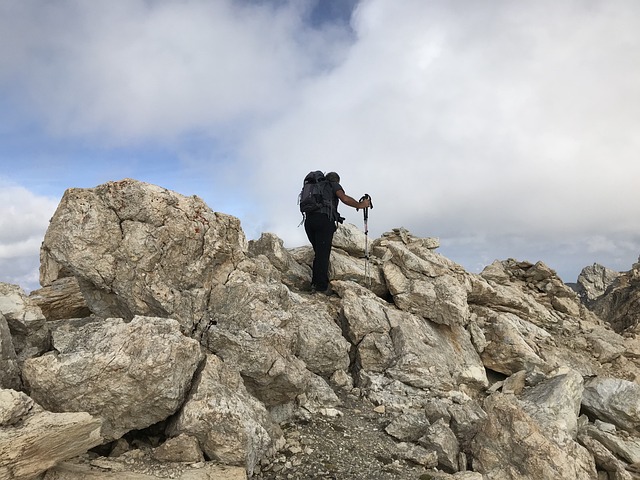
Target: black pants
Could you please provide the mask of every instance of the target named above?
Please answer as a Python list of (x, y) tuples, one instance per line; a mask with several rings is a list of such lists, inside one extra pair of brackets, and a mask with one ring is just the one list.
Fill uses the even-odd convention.
[(325, 213), (311, 213), (306, 215), (305, 225), (305, 229), (307, 236), (313, 247), (315, 254), (313, 264), (312, 285), (319, 291), (323, 291), (327, 289), (329, 285), (328, 269), (333, 235), (335, 231), (335, 225)]

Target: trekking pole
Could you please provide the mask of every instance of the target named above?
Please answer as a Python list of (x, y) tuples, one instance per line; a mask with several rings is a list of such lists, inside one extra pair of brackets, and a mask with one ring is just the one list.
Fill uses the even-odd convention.
[[(371, 279), (369, 261), (368, 238), (368, 211), (369, 207), (365, 207), (363, 210), (364, 223), (365, 243), (365, 281), (367, 286), (370, 287), (371, 285)], [(360, 202), (361, 202), (367, 199), (370, 201), (370, 208), (374, 208), (370, 197), (367, 193), (361, 197)]]

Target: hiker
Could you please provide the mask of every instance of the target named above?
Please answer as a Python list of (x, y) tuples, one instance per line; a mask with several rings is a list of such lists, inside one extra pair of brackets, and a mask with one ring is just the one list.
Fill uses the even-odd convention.
[(340, 176), (335, 172), (329, 172), (324, 176), (331, 186), (331, 196), (332, 210), (330, 214), (319, 211), (310, 212), (306, 214), (304, 223), (306, 234), (314, 249), (314, 256), (311, 291), (324, 293), (328, 296), (332, 294), (329, 285), (328, 271), (333, 235), (337, 228), (337, 223), (343, 220), (337, 210), (339, 200), (346, 205), (360, 210), (371, 206), (369, 197), (359, 202), (346, 194), (340, 183)]

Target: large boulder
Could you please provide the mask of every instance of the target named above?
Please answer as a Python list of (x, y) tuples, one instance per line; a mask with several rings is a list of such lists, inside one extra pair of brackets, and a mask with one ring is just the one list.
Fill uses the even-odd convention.
[(327, 376), (337, 370), (344, 370), (349, 364), (348, 343), (344, 340), (327, 307), (316, 298), (295, 294), (279, 281), (279, 274), (265, 258), (257, 257), (243, 261), (222, 286), (213, 291), (211, 307), (215, 314), (207, 329), (203, 330), (202, 339), (207, 349), (238, 369), (242, 375), (249, 391), (270, 407), (292, 401), (309, 387), (313, 372)]
[(170, 319), (136, 316), (129, 324), (120, 319), (90, 322), (76, 329), (58, 329), (54, 334), (54, 352), (26, 361), (23, 370), (23, 378), (32, 398), (48, 410), (56, 412), (86, 411), (103, 420), (102, 436), (107, 440), (114, 440), (131, 430), (144, 428), (163, 420), (175, 413), (185, 400), (195, 371), (203, 357), (198, 342), (181, 334), (178, 322)]
[(524, 391), (520, 398), (521, 404), (531, 417), (537, 421), (548, 437), (553, 439), (559, 444), (575, 440), (578, 432), (578, 417), (580, 413), (581, 403), (584, 387), (583, 377), (577, 372), (569, 369), (562, 369), (538, 384)]
[(448, 422), (441, 418), (432, 424), (426, 429), (426, 433), (418, 440), (419, 444), (429, 451), (436, 451), (438, 459), (438, 465), (445, 470), (451, 472), (457, 472), (459, 469), (459, 462), (458, 458), (460, 452), (459, 443), (454, 433), (449, 426)]
[(349, 223), (344, 223), (338, 225), (338, 226), (332, 240), (332, 246), (343, 251), (351, 256), (358, 258), (364, 257), (367, 248), (372, 248), (371, 239), (367, 238), (364, 232), (354, 225)]
[(577, 279), (576, 290), (584, 303), (589, 304), (602, 296), (621, 274), (621, 273), (596, 263), (592, 265), (583, 268)]
[(469, 288), (467, 275), (463, 268), (433, 251), (433, 246), (422, 239), (418, 239), (402, 231), (397, 235), (388, 234), (375, 244), (375, 252), (382, 260), (384, 277), (395, 304), (402, 310), (418, 315), (435, 323), (452, 326), (467, 324), (470, 316), (467, 295)]
[(598, 419), (612, 423), (625, 430), (635, 434), (640, 433), (640, 384), (616, 378), (609, 378), (597, 377), (588, 380), (585, 385), (582, 403), (585, 410)]
[(541, 355), (540, 345), (552, 338), (547, 331), (529, 323), (511, 313), (497, 312), (493, 310), (476, 308), (477, 320), (483, 331), (485, 343), (481, 356), (485, 366), (490, 369), (507, 375), (511, 375), (521, 370), (532, 370), (545, 367), (546, 361)]
[(245, 257), (247, 243), (238, 218), (214, 212), (197, 196), (186, 197), (166, 189), (134, 180), (110, 182), (91, 189), (67, 189), (49, 225), (42, 247), (41, 277), (50, 280), (53, 276), (47, 269), (59, 270), (63, 268), (75, 276), (90, 310), (98, 316), (131, 319), (135, 315), (170, 317), (179, 320), (183, 333), (191, 333), (210, 318), (208, 308), (212, 288), (224, 283), (239, 261)]
[[(585, 376), (601, 375), (611, 362), (621, 356), (624, 349), (623, 339), (612, 331), (598, 318), (581, 304), (577, 295), (559, 279), (553, 270), (540, 263), (521, 262), (510, 259), (502, 262), (497, 261), (485, 268), (481, 274), (469, 276), (471, 287), (468, 297), (470, 308), (474, 316), (470, 329), (478, 335), (476, 344), (486, 366), (508, 376), (522, 369), (549, 372), (561, 367), (570, 367)], [(634, 372), (638, 367), (628, 365)]]
[(487, 416), (482, 428), (472, 442), (473, 460), (473, 469), (489, 478), (514, 479), (530, 478), (591, 480), (598, 477), (593, 458), (584, 447), (573, 441), (563, 441), (559, 443), (546, 433), (545, 428), (533, 418), (516, 398), (510, 395), (494, 394), (487, 399), (484, 406)]
[(397, 310), (362, 287), (350, 282), (333, 282), (332, 284), (342, 297), (344, 325), (343, 329), (356, 350), (357, 367), (367, 371), (384, 373), (390, 377), (417, 388), (448, 390), (455, 386), (466, 385), (481, 389), (487, 386), (485, 370), (466, 330), (458, 325), (450, 326), (436, 324), (414, 314)]
[(194, 386), (185, 404), (173, 419), (168, 431), (171, 436), (187, 434), (197, 438), (201, 448), (207, 457), (228, 465), (243, 465), (251, 476), (255, 466), (270, 448), (274, 449), (282, 435), (279, 427), (272, 420), (263, 404), (248, 393), (238, 372), (214, 355), (208, 355), (203, 368), (198, 374), (194, 382)]
[(605, 292), (593, 301), (589, 303), (589, 307), (601, 318), (605, 321), (617, 332), (623, 332), (634, 328), (640, 324), (640, 263), (635, 263), (631, 270), (620, 275), (612, 282), (609, 285)]

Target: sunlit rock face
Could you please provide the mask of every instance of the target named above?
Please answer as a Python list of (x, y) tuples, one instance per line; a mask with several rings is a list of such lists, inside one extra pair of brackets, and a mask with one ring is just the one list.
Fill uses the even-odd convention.
[[(41, 282), (47, 289), (29, 296), (13, 285), (0, 284), (0, 476), (19, 478), (11, 465), (20, 465), (20, 475), (73, 471), (61, 464), (97, 445), (122, 453), (131, 450), (131, 435), (153, 437), (153, 458), (167, 463), (181, 457), (204, 464), (203, 470), (226, 464), (228, 477), (252, 475), (284, 453), (283, 424), (299, 421), (302, 429), (318, 414), (339, 418), (343, 396), (370, 403), (389, 420), (384, 430), (398, 444), (394, 456), (453, 474), (464, 470), (473, 478), (597, 478), (605, 474), (625, 479), (626, 467), (638, 462), (640, 351), (633, 308), (638, 270), (610, 277), (601, 269), (583, 277), (592, 310), (544, 264), (511, 259), (497, 261), (475, 275), (436, 252), (439, 240), (417, 237), (401, 227), (369, 240), (353, 225), (341, 225), (335, 237), (330, 269), (332, 296), (308, 292), (313, 254), (308, 246), (288, 250), (277, 236), (269, 232), (248, 243), (237, 218), (212, 211), (202, 200), (129, 179), (65, 193), (46, 233), (41, 252)], [(28, 452), (10, 448), (13, 438), (47, 445), (52, 433), (69, 438), (68, 447), (49, 457), (39, 447)], [(304, 448), (286, 453), (304, 463)], [(364, 259), (365, 241), (371, 257)]]

